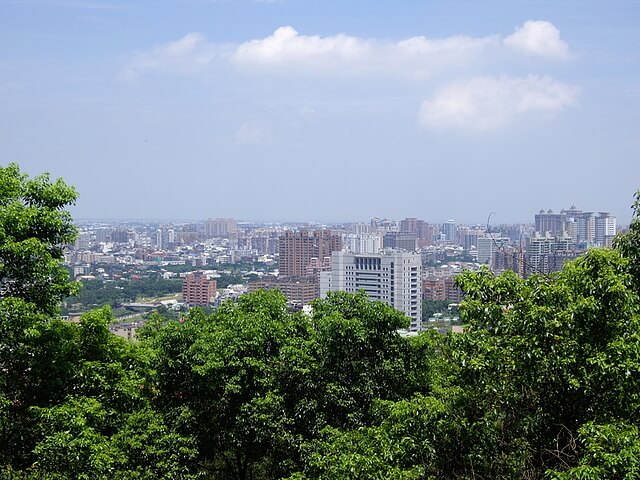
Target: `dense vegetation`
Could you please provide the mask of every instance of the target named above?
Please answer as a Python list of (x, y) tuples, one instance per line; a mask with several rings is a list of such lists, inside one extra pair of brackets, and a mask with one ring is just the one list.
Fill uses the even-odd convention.
[[(117, 307), (123, 303), (134, 302), (144, 299), (152, 299), (179, 293), (182, 291), (182, 278), (172, 278), (166, 279), (157, 274), (156, 275), (133, 280), (125, 279), (112, 280), (94, 279), (82, 279), (79, 284), (81, 288), (74, 294), (64, 299), (62, 312), (67, 313), (71, 311), (84, 311), (106, 305)], [(220, 272), (216, 280), (218, 289), (223, 289), (232, 284), (239, 284), (245, 281), (241, 273), (232, 273)], [(185, 271), (194, 271), (194, 267), (186, 267)]]
[(130, 343), (109, 334), (110, 308), (104, 307), (84, 315), (80, 324), (65, 323), (55, 317), (59, 302), (75, 288), (62, 274), (60, 245), (68, 243), (74, 234), (64, 207), (76, 198), (72, 188), (43, 176), (30, 180), (14, 165), (0, 169), (0, 473), (5, 478), (53, 479), (314, 479), (558, 479), (637, 479), (640, 471), (640, 313), (640, 196), (630, 232), (618, 240), (614, 250), (592, 250), (556, 275), (522, 280), (510, 272), (496, 277), (487, 271), (461, 275), (460, 285), (467, 296), (460, 309), (467, 328), (464, 334), (424, 334), (408, 339), (396, 333), (408, 321), (392, 308), (359, 295), (336, 294), (315, 303), (312, 316), (288, 312), (284, 298), (276, 292), (256, 292), (207, 314), (194, 308), (182, 324), (156, 315), (143, 331), (138, 342)]
[(165, 279), (158, 277), (156, 278), (146, 278), (135, 280), (112, 280), (106, 281), (99, 279), (81, 280), (81, 287), (77, 295), (69, 297), (64, 302), (69, 306), (78, 305), (82, 308), (109, 305), (115, 308), (122, 303), (133, 302), (141, 298), (155, 298), (182, 292), (182, 279)]

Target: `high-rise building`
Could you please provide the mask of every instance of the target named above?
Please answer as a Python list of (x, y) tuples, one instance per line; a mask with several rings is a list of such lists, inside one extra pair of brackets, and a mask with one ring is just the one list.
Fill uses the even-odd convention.
[(266, 255), (264, 254), (275, 255), (278, 251), (278, 234), (275, 232), (257, 232), (248, 237), (249, 245), (254, 250), (260, 255)]
[(447, 243), (452, 243), (456, 242), (457, 238), (457, 228), (456, 224), (454, 220), (451, 219), (446, 222), (442, 224), (442, 232), (444, 236), (444, 241), (449, 242)]
[(358, 234), (349, 234), (345, 235), (343, 243), (348, 250), (353, 253), (379, 253), (382, 248), (382, 236), (379, 234), (372, 234), (360, 233)]
[(466, 228), (461, 231), (461, 244), (465, 250), (469, 250), (473, 247), (477, 247), (478, 243), (478, 239), (484, 234), (484, 230), (478, 229)]
[(202, 272), (195, 272), (193, 273), (187, 274), (183, 281), (182, 290), (183, 302), (191, 306), (207, 306), (212, 301), (216, 294), (217, 283), (215, 279), (210, 279)]
[(578, 216), (576, 218), (577, 242), (588, 246), (593, 244), (595, 240), (595, 216), (593, 212), (583, 212)]
[(535, 234), (527, 239), (526, 244), (525, 276), (533, 274), (546, 274), (560, 270), (565, 262), (576, 257), (575, 245), (571, 237), (565, 235), (557, 237), (552, 235), (548, 232), (543, 235), (536, 231)]
[(304, 230), (300, 231), (288, 231), (279, 237), (279, 272), (280, 276), (300, 276), (305, 275), (312, 258), (316, 258), (320, 259), (331, 256), (332, 252), (339, 251), (342, 249), (342, 239), (340, 235), (334, 235), (328, 230), (321, 230), (309, 231)]
[(126, 243), (129, 241), (130, 233), (129, 235), (129, 230), (121, 228), (117, 228), (112, 230), (110, 236), (111, 242), (116, 243)]
[(418, 239), (418, 245), (420, 248), (432, 245), (434, 244), (434, 238), (436, 234), (437, 228), (436, 226), (427, 223), (423, 221), (419, 221), (422, 222), (418, 224), (418, 233), (417, 231)]
[(561, 237), (568, 236), (576, 243), (584, 247), (597, 246), (610, 246), (616, 233), (616, 217), (607, 212), (588, 212), (580, 210), (573, 206), (571, 208), (562, 210), (558, 213), (553, 213), (550, 209), (546, 213), (542, 209), (535, 217), (535, 231), (544, 236), (547, 232), (553, 237)]
[(207, 238), (220, 237), (228, 237), (233, 234), (237, 233), (238, 230), (237, 221), (231, 218), (217, 218), (213, 219), (211, 218), (207, 220), (205, 227), (205, 233)]
[(96, 242), (100, 243), (101, 242), (105, 242), (109, 241), (111, 234), (112, 230), (108, 228), (104, 227), (103, 228), (99, 228), (94, 231), (95, 235)]
[(421, 221), (416, 218), (406, 218), (400, 221), (400, 231), (405, 232), (413, 233), (418, 234), (418, 226)]
[(91, 236), (90, 232), (80, 232), (77, 237), (74, 244), (74, 250), (88, 250), (91, 245)]
[(492, 268), (493, 266), (495, 254), (502, 248), (508, 244), (510, 240), (509, 238), (503, 237), (501, 233), (487, 233), (485, 236), (477, 238), (477, 261), (481, 264), (487, 264)]
[(611, 215), (607, 212), (599, 212), (595, 218), (595, 222), (594, 237), (596, 245), (601, 246), (611, 246), (616, 233), (616, 217)]
[(415, 233), (407, 232), (388, 232), (384, 234), (383, 241), (383, 248), (387, 248), (407, 251), (412, 252), (417, 249), (417, 237)]
[(535, 231), (540, 232), (542, 235), (548, 232), (553, 236), (558, 236), (564, 234), (564, 228), (565, 214), (561, 212), (559, 213), (554, 213), (550, 208), (546, 213), (543, 209), (537, 214), (535, 216)]
[[(160, 250), (165, 250), (169, 248), (170, 238), (174, 237), (173, 231), (169, 227), (162, 225), (156, 232), (155, 239), (155, 243), (156, 247)], [(171, 231), (172, 235), (169, 235)]]
[(525, 254), (524, 249), (519, 246), (517, 247), (509, 245), (501, 248), (493, 254), (492, 269), (495, 273), (501, 273), (507, 270), (513, 271), (522, 277), (525, 275)]
[(434, 227), (423, 220), (415, 218), (406, 218), (400, 221), (400, 232), (414, 234), (417, 239), (417, 246), (422, 247), (432, 245), (434, 240)]
[(402, 312), (415, 321), (421, 321), (422, 309), (421, 256), (417, 254), (405, 252), (395, 252), (375, 254), (356, 254), (344, 252), (333, 252), (332, 257), (332, 267), (330, 272), (322, 272), (320, 276), (320, 297), (325, 297), (328, 291), (342, 291), (355, 293), (363, 289), (370, 299), (384, 301)]

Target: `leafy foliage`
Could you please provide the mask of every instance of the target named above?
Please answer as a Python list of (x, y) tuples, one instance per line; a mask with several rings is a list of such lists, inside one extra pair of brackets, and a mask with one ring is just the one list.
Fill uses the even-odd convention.
[(0, 167), (0, 295), (4, 297), (18, 297), (35, 304), (44, 312), (57, 313), (60, 300), (76, 291), (76, 286), (68, 281), (67, 271), (61, 264), (64, 246), (74, 241), (77, 232), (71, 222), (71, 215), (63, 208), (74, 203), (76, 198), (76, 191), (64, 183), (61, 179), (51, 182), (46, 174), (30, 179), (19, 171), (17, 164), (11, 164), (6, 167)]
[(387, 304), (368, 301), (363, 294), (336, 293), (315, 302), (312, 315), (288, 312), (284, 297), (277, 292), (254, 292), (209, 313), (195, 308), (179, 323), (154, 313), (135, 343), (110, 335), (111, 312), (107, 306), (85, 314), (77, 325), (55, 318), (58, 302), (75, 288), (61, 272), (60, 250), (75, 234), (63, 207), (76, 198), (72, 188), (43, 176), (30, 180), (14, 165), (0, 169), (0, 469), (0, 477), (23, 479), (233, 479), (237, 480), (440, 479), (638, 479), (640, 468), (640, 301), (639, 296), (640, 196), (636, 195), (636, 212), (629, 232), (616, 240), (615, 250), (593, 250), (552, 276), (521, 279), (509, 272), (496, 276), (486, 270), (458, 277), (466, 298), (460, 309), (466, 332), (442, 335), (431, 331), (410, 339), (398, 335), (408, 320)]
[(115, 307), (124, 302), (134, 302), (140, 297), (158, 297), (174, 293), (178, 293), (182, 291), (182, 279), (145, 278), (138, 280), (132, 280), (104, 281), (99, 279), (85, 280), (81, 280), (81, 289), (77, 294), (66, 299), (67, 304), (79, 304), (83, 307), (90, 308), (94, 308), (106, 305), (110, 305)]

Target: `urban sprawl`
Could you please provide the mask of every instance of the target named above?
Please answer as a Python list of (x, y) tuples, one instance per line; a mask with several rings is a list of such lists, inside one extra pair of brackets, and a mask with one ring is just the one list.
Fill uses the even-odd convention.
[[(157, 298), (113, 302), (117, 321), (112, 326), (113, 332), (131, 339), (149, 311), (161, 308), (166, 312), (180, 312), (195, 306), (215, 308), (221, 302), (258, 289), (280, 289), (293, 309), (306, 309), (313, 299), (325, 297), (329, 291), (364, 292), (371, 299), (386, 302), (411, 318), (408, 334), (426, 329), (436, 322), (456, 322), (455, 310), (461, 294), (453, 279), (463, 271), (489, 268), (496, 273), (511, 270), (524, 277), (534, 274), (548, 274), (561, 269), (563, 263), (582, 254), (591, 247), (610, 246), (617, 232), (616, 217), (606, 212), (586, 212), (573, 207), (557, 212), (542, 210), (534, 216), (534, 224), (492, 225), (459, 225), (453, 219), (437, 225), (412, 217), (400, 221), (376, 218), (366, 223), (316, 225), (307, 223), (263, 224), (240, 222), (230, 218), (214, 218), (195, 223), (146, 222), (78, 222), (79, 236), (64, 257), (73, 278), (105, 288), (111, 284), (122, 291), (137, 281), (169, 281), (174, 291)], [(447, 313), (424, 314), (422, 305), (429, 301), (447, 302)], [(72, 320), (80, 314), (84, 306), (69, 298), (64, 311)]]

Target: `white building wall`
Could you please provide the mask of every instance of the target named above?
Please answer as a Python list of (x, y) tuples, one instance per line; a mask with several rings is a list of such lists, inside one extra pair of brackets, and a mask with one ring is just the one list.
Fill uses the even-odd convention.
[(357, 254), (345, 252), (333, 252), (332, 257), (332, 268), (330, 274), (330, 279), (321, 277), (321, 296), (326, 297), (326, 291), (342, 291), (353, 293), (364, 290), (370, 299), (383, 301), (391, 305), (416, 321), (421, 321), (422, 309), (421, 257), (417, 254), (402, 252), (371, 254)]
[(352, 253), (379, 253), (382, 248), (382, 236), (379, 234), (357, 233), (359, 234), (349, 234), (343, 237), (343, 243), (348, 251)]

